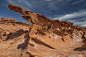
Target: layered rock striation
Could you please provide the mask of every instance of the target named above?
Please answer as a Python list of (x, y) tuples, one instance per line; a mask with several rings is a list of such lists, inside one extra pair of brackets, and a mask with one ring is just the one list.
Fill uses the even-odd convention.
[[(11, 18), (0, 18), (0, 47), (1, 45), (0, 52), (0, 57), (86, 57), (86, 28), (77, 26), (73, 26), (73, 23), (69, 22), (63, 21), (62, 22), (58, 20), (51, 20), (44, 16), (44, 15), (36, 13), (33, 12), (28, 10), (15, 5), (9, 4), (8, 7), (12, 10), (16, 12), (18, 12), (22, 14), (22, 17), (30, 23), (32, 23), (32, 25), (27, 24), (22, 22), (19, 22), (13, 19), (14, 18), (9, 19)], [(8, 24), (10, 23), (11, 25)]]

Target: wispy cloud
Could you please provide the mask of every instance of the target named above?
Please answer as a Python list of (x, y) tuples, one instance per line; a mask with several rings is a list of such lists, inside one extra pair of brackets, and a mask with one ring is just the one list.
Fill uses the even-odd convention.
[(77, 20), (68, 20), (66, 21), (73, 22), (77, 22)]
[(81, 24), (86, 25), (86, 20), (84, 20), (84, 22), (79, 21), (81, 22), (75, 22), (75, 24)]
[(77, 18), (66, 20), (70, 22), (75, 22), (82, 21), (86, 20), (86, 17), (80, 17), (82, 18)]
[[(68, 20), (66, 21), (72, 22), (75, 24), (73, 25), (78, 25), (84, 27), (86, 27), (86, 17), (83, 17), (79, 19), (77, 20), (78, 19)], [(82, 20), (82, 21), (81, 22), (81, 20)]]
[(47, 17), (50, 19), (51, 19), (51, 17)]
[(47, 1), (52, 1), (50, 0), (44, 0)]
[(86, 20), (86, 17), (83, 17), (78, 20)]
[(6, 1), (11, 4), (12, 4), (23, 7), (23, 8), (30, 9), (31, 7), (30, 3), (26, 0), (4, 0)]
[(73, 24), (78, 25), (79, 25), (83, 27), (86, 27), (86, 20), (83, 21), (85, 22), (76, 22)]
[(24, 8), (31, 10), (35, 10), (33, 9), (41, 11), (42, 10), (46, 12), (47, 11), (51, 13), (52, 10), (58, 10), (63, 7), (66, 7), (63, 5), (65, 5), (72, 0), (4, 0), (6, 1), (11, 4), (12, 4), (23, 7)]
[(80, 11), (68, 14), (63, 15), (59, 17), (58, 16), (55, 18), (53, 19), (65, 20), (73, 18), (81, 17), (86, 16), (86, 10), (82, 10)]
[(72, 0), (57, 0), (55, 1), (51, 0), (51, 2), (49, 2), (47, 6), (49, 7), (47, 8), (50, 8), (52, 10), (58, 10), (63, 7), (66, 7), (64, 6)]
[(71, 4), (74, 4), (72, 5), (77, 4), (84, 1), (85, 0), (80, 0), (78, 1), (77, 1)]
[(80, 26), (85, 27), (86, 27), (86, 24)]

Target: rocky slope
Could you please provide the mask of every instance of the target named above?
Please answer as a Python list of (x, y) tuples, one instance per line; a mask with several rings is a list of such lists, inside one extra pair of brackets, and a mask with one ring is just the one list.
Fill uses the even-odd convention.
[(19, 22), (15, 20), (12, 18), (0, 18), (0, 57), (86, 57), (86, 28), (77, 26), (73, 26), (73, 23), (68, 22), (64, 21), (60, 22), (62, 21), (56, 20), (51, 20), (45, 17), (44, 15), (32, 12), (32, 11), (27, 10), (15, 5), (9, 4), (8, 7), (12, 10), (16, 12), (18, 12), (24, 15), (21, 16), (30, 23), (32, 23), (32, 25), (27, 24), (22, 22)]

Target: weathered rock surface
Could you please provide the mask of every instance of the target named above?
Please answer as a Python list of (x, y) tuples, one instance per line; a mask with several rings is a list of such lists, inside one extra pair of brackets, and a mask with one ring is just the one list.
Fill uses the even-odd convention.
[(64, 21), (60, 22), (62, 21), (56, 20), (51, 20), (47, 18), (43, 15), (27, 10), (15, 5), (9, 4), (8, 8), (9, 7), (12, 10), (16, 12), (22, 13), (23, 14), (22, 17), (27, 20), (27, 21), (32, 23), (32, 25), (27, 24), (22, 22), (19, 22), (15, 20), (12, 18), (0, 18), (0, 57), (86, 57), (86, 28), (77, 26), (73, 26), (73, 23), (68, 22)]

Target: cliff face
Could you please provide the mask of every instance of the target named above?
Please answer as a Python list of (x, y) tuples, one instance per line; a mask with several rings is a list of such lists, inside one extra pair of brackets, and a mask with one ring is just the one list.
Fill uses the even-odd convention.
[(12, 18), (0, 18), (0, 48), (1, 46), (0, 51), (0, 57), (86, 57), (86, 28), (77, 26), (73, 26), (73, 23), (68, 22), (64, 21), (60, 22), (62, 21), (56, 20), (51, 20), (45, 17), (44, 15), (32, 12), (32, 11), (27, 10), (15, 5), (9, 4), (8, 7), (12, 10), (16, 12), (22, 13), (23, 14), (22, 17), (30, 23), (32, 23), (32, 25), (27, 24), (22, 22), (19, 22), (15, 20)]

